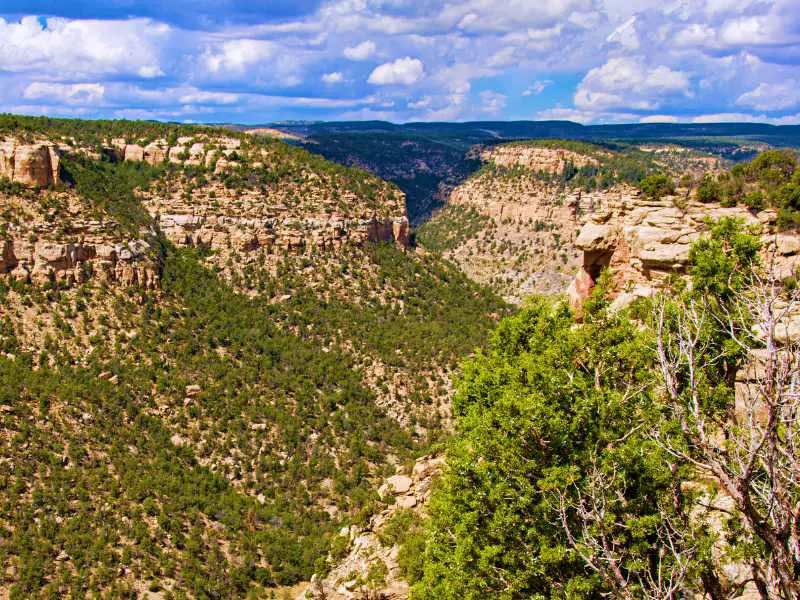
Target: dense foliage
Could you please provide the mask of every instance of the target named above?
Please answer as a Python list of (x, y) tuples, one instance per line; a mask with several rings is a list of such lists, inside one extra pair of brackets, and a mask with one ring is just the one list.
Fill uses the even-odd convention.
[[(481, 342), (489, 324), (485, 311), (503, 307), (489, 296), (478, 301), (478, 288), (432, 262), (418, 264), (393, 247), (374, 247), (370, 254), (384, 288), (395, 289), (407, 308), (351, 305), (340, 301), (325, 302), (288, 272), (254, 277), (263, 289), (253, 298), (238, 294), (205, 268), (194, 251), (170, 252), (163, 273), (163, 296), (117, 298), (113, 311), (137, 336), (123, 347), (99, 335), (85, 366), (77, 364), (68, 347), (52, 344), (50, 365), (29, 374), (34, 358), (15, 346), (12, 327), (2, 339), (17, 358), (0, 360), (4, 430), (11, 434), (3, 449), (0, 483), (8, 491), (0, 508), (0, 557), (4, 565), (15, 565), (12, 597), (19, 598), (87, 585), (90, 589), (122, 592), (127, 584), (115, 584), (118, 569), (129, 569), (134, 578), (200, 597), (239, 596), (257, 588), (291, 584), (325, 568), (327, 545), (343, 522), (363, 519), (375, 508), (374, 479), (389, 453), (400, 460), (422, 450), (429, 441), (396, 424), (377, 405), (375, 393), (364, 385), (358, 363), (342, 346), (330, 353), (318, 341), (348, 340), (376, 356), (423, 371), (432, 364), (448, 364)], [(292, 302), (274, 303), (270, 290), (293, 289)], [(31, 302), (62, 303), (58, 293), (31, 297)], [(188, 385), (199, 385), (200, 395), (185, 400)], [(325, 504), (337, 505), (337, 519), (323, 509)], [(113, 373), (120, 382), (114, 385), (98, 373)], [(310, 337), (293, 334), (299, 330), (315, 331)]]
[(433, 218), (417, 229), (415, 238), (426, 248), (436, 252), (440, 252), (452, 249), (460, 245), (466, 240), (472, 239), (489, 225), (490, 219), (481, 214), (474, 208), (451, 204), (434, 214)]
[(727, 206), (743, 205), (752, 210), (761, 210), (770, 206), (778, 210), (780, 224), (785, 227), (797, 227), (800, 223), (800, 172), (797, 155), (793, 150), (785, 149), (764, 151), (749, 162), (735, 165), (731, 170), (714, 175), (706, 174), (701, 181), (697, 189), (697, 199), (702, 202), (719, 202)]
[(632, 548), (631, 562), (646, 560), (653, 550), (655, 516), (660, 506), (668, 502), (676, 474), (658, 463), (656, 448), (631, 426), (653, 407), (650, 393), (640, 391), (649, 383), (646, 339), (626, 317), (609, 317), (600, 311), (591, 313), (584, 328), (574, 328), (572, 315), (565, 307), (538, 300), (517, 315), (505, 320), (493, 335), (490, 351), (466, 363), (465, 374), (454, 404), (458, 420), (457, 437), (448, 450), (448, 470), (430, 509), (432, 517), (423, 578), (415, 587), (414, 598), (557, 598), (598, 597), (605, 587), (603, 580), (589, 572), (566, 540), (553, 490), (577, 490), (589, 484), (590, 466), (615, 475), (614, 492), (620, 494), (608, 511), (629, 520), (630, 530), (625, 534)]
[[(800, 497), (796, 477), (800, 466), (794, 455), (796, 401), (792, 392), (798, 365), (778, 350), (761, 381), (751, 387), (763, 402), (751, 404), (736, 394), (737, 374), (747, 360), (748, 349), (766, 344), (766, 353), (776, 350), (772, 337), (765, 343), (753, 325), (770, 317), (777, 302), (788, 302), (780, 286), (758, 287), (760, 242), (732, 219), (714, 223), (690, 251), (692, 286), (676, 280), (673, 289), (653, 300), (635, 304), (629, 313), (609, 312), (603, 281), (585, 307), (584, 323), (577, 327), (568, 308), (539, 298), (516, 316), (504, 320), (495, 332), (487, 352), (467, 361), (454, 405), (458, 428), (446, 454), (448, 467), (432, 500), (426, 534), (411, 537), (413, 598), (599, 598), (608, 596), (625, 599), (686, 597), (700, 591), (715, 599), (737, 597), (748, 583), (764, 597), (795, 598), (797, 589), (791, 509)], [(780, 316), (763, 335), (772, 335)]]

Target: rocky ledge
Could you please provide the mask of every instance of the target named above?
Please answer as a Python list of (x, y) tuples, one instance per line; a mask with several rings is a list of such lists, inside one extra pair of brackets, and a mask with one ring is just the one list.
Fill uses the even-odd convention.
[(790, 277), (800, 265), (800, 237), (775, 233), (776, 214), (771, 209), (755, 213), (743, 207), (723, 207), (718, 204), (703, 204), (684, 198), (669, 196), (657, 201), (645, 198), (636, 190), (630, 189), (625, 193), (609, 198), (611, 201), (586, 214), (575, 245), (582, 254), (581, 265), (568, 291), (572, 306), (578, 309), (589, 296), (602, 270), (609, 269), (619, 305), (629, 302), (638, 296), (647, 296), (665, 285), (669, 276), (686, 274), (690, 247), (708, 228), (708, 222), (731, 216), (749, 225), (760, 225), (766, 251), (775, 251), (777, 268), (781, 277)]
[(57, 147), (51, 143), (21, 144), (15, 139), (0, 141), (0, 178), (5, 178), (29, 187), (45, 187), (57, 185), (59, 181), (60, 160)]
[(135, 240), (125, 243), (110, 244), (103, 240), (68, 243), (52, 240), (45, 240), (33, 242), (22, 239), (8, 239), (0, 242), (2, 253), (0, 260), (0, 273), (9, 275), (17, 280), (41, 285), (52, 282), (60, 282), (68, 286), (77, 283), (83, 283), (96, 276), (102, 281), (151, 289), (159, 288), (160, 271), (149, 244), (142, 240)]

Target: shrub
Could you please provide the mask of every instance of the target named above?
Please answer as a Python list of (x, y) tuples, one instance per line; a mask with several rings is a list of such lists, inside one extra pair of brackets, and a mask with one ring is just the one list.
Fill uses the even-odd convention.
[(642, 179), (639, 183), (639, 189), (649, 198), (656, 200), (660, 199), (665, 196), (670, 195), (675, 193), (675, 186), (672, 178), (665, 174), (652, 174)]

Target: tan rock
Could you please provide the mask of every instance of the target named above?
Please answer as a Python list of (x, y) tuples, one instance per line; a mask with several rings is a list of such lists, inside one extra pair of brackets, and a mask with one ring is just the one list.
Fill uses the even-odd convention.
[(638, 257), (645, 267), (673, 268), (679, 266), (686, 265), (689, 260), (690, 245), (686, 244), (653, 244), (648, 247), (643, 249), (638, 253)]
[(591, 275), (582, 268), (570, 285), (567, 293), (570, 305), (574, 310), (578, 311), (582, 307), (584, 302), (590, 297), (595, 285), (595, 282)]
[(777, 253), (784, 256), (794, 255), (800, 252), (800, 237), (793, 235), (778, 235), (775, 239)]
[(136, 144), (130, 144), (125, 147), (124, 154), (124, 160), (129, 161), (143, 161), (145, 157), (144, 150), (140, 145)]
[(14, 154), (14, 173), (13, 180), (29, 187), (45, 187), (56, 182), (53, 177), (53, 166), (51, 162), (50, 146), (43, 144), (37, 144), (17, 147)]
[(5, 141), (0, 144), (0, 178), (13, 179), (14, 167), (14, 157), (15, 143), (12, 141)]
[(410, 477), (402, 475), (396, 475), (388, 478), (387, 483), (394, 494), (406, 494), (410, 489), (413, 484), (413, 480)]
[(167, 161), (167, 151), (162, 147), (156, 144), (150, 144), (143, 149), (144, 159), (148, 164), (155, 166)]
[(396, 499), (396, 503), (399, 508), (409, 509), (414, 508), (417, 504), (417, 500), (414, 495), (408, 495), (404, 496), (401, 496)]
[(609, 225), (604, 225), (592, 223), (587, 223), (581, 230), (575, 242), (575, 246), (584, 251), (604, 251), (612, 249), (616, 242), (616, 236), (613, 228)]

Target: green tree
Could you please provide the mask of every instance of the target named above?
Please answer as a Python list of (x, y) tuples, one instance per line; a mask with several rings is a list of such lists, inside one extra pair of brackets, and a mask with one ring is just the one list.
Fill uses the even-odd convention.
[[(593, 569), (582, 556), (587, 552), (600, 562), (589, 536), (580, 533), (585, 523), (596, 535), (608, 535), (620, 542), (614, 550), (628, 595), (645, 585), (650, 565), (659, 563), (659, 540), (665, 516), (672, 513), (672, 498), (681, 470), (670, 470), (657, 447), (636, 424), (650, 418), (652, 373), (647, 334), (640, 332), (626, 316), (609, 314), (601, 289), (586, 309), (585, 324), (577, 328), (568, 308), (538, 298), (518, 314), (500, 323), (488, 351), (467, 362), (454, 404), (458, 431), (447, 452), (448, 468), (432, 501), (423, 578), (413, 586), (414, 599), (508, 598), (598, 598), (607, 593), (619, 593), (622, 583), (603, 569)], [(603, 522), (587, 523), (579, 507), (601, 477), (607, 502)]]

